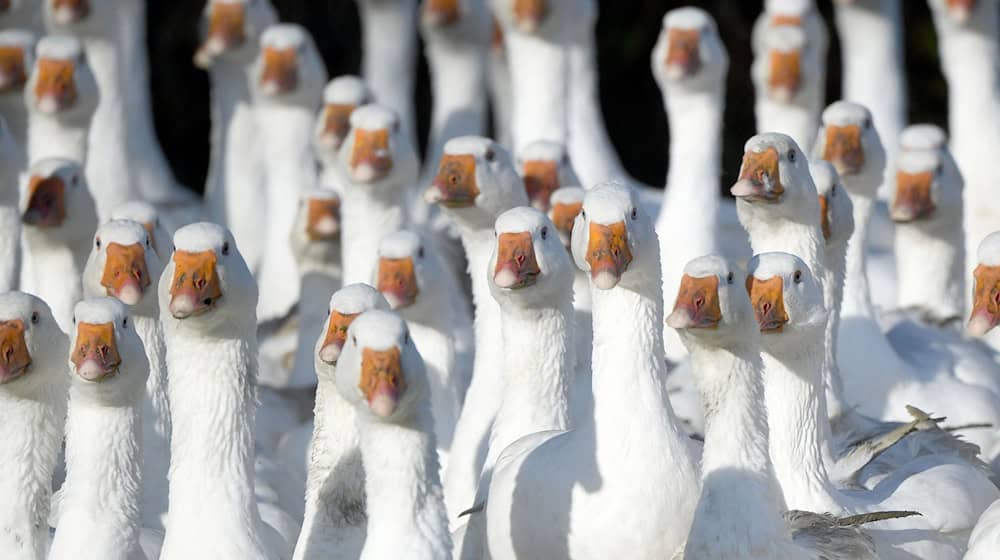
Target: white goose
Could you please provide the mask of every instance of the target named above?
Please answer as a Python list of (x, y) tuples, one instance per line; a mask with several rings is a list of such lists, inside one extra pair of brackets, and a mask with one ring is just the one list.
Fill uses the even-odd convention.
[(350, 117), (354, 110), (371, 102), (371, 95), (365, 84), (358, 76), (344, 75), (333, 79), (325, 87), (323, 93), (323, 106), (317, 116), (313, 136), (313, 146), (315, 154), (322, 168), (320, 182), (324, 187), (340, 190), (344, 181), (343, 174), (338, 162), (339, 150), (350, 130)]
[(389, 2), (378, 0), (358, 0), (358, 10), (362, 26), (362, 76), (370, 88), (376, 102), (392, 110), (398, 116), (403, 136), (413, 145), (417, 145), (416, 114), (414, 103), (414, 92), (416, 76), (417, 30), (418, 5), (417, 0), (400, 0)]
[(81, 275), (90, 251), (90, 243), (97, 226), (97, 212), (82, 169), (76, 162), (56, 158), (36, 161), (22, 178), (20, 189), (20, 207), (23, 226), (23, 247), (28, 255), (27, 266), (31, 267), (28, 284), (22, 284), (22, 289), (35, 294), (49, 302), (53, 313), (60, 325), (70, 329), (73, 306), (83, 297)]
[(300, 193), (317, 184), (316, 167), (310, 144), (314, 115), (320, 103), (322, 89), (327, 80), (326, 70), (311, 37), (305, 29), (295, 24), (277, 24), (266, 29), (260, 37), (261, 48), (251, 74), (258, 133), (262, 139), (260, 145), (265, 163), (267, 213), (266, 235), (257, 279), (262, 291), (256, 314), (261, 322), (284, 318), (300, 296), (294, 258), (288, 247)]
[[(31, 31), (9, 27), (4, 23), (0, 32), (0, 113), (5, 119), (12, 135), (21, 151), (27, 146), (28, 113), (24, 101), (24, 91), (30, 71), (33, 66), (36, 37)], [(16, 164), (23, 169), (25, 162), (21, 161)], [(25, 154), (21, 153), (19, 157), (23, 160)]]
[(256, 500), (253, 450), (257, 367), (256, 316), (257, 286), (230, 233), (220, 226), (197, 222), (179, 229), (174, 236), (174, 252), (159, 281), (158, 292), (166, 342), (169, 377), (168, 392), (173, 422), (167, 530), (161, 558), (168, 560), (204, 556), (257, 559), (290, 557), (297, 529), (282, 511)]
[(162, 262), (153, 246), (153, 237), (141, 223), (130, 220), (113, 220), (101, 226), (96, 233), (89, 258), (83, 272), (83, 284), (84, 296), (90, 298), (105, 296), (116, 298), (131, 307), (128, 313), (145, 350), (149, 372), (145, 387), (145, 397), (141, 403), (142, 491), (142, 519), (144, 527), (162, 528), (161, 515), (167, 511), (167, 474), (170, 462), (171, 419), (167, 398), (166, 350), (163, 336), (158, 299), (152, 283), (160, 278), (163, 268)]
[[(589, 274), (578, 268), (574, 271), (573, 292), (573, 302), (575, 313), (575, 339), (579, 372), (590, 371), (593, 341), (592, 303)], [(550, 199), (551, 205), (547, 215), (555, 227), (565, 248), (572, 254), (572, 244), (573, 226), (577, 215), (581, 212), (586, 191), (579, 186), (566, 186), (553, 191)], [(576, 386), (581, 387), (584, 375), (579, 375)], [(584, 387), (586, 393), (591, 393), (590, 386)]]
[(539, 140), (526, 145), (517, 155), (517, 162), (518, 170), (522, 178), (531, 206), (544, 212), (549, 212), (551, 205), (550, 199), (554, 191), (564, 186), (579, 186), (580, 182), (575, 173), (571, 164), (569, 156), (564, 146), (555, 142), (544, 140)]
[(70, 381), (68, 415), (66, 422), (66, 479), (59, 491), (59, 512), (49, 557), (54, 560), (78, 558), (83, 549), (96, 557), (122, 560), (147, 557), (140, 547), (141, 511), (141, 490), (145, 482), (142, 476), (142, 404), (149, 364), (125, 306), (112, 298), (94, 298), (77, 303), (74, 312), (74, 330), (68, 355)]
[(0, 293), (0, 396), (2, 421), (0, 425), (6, 443), (2, 448), (2, 461), (8, 466), (0, 477), (0, 552), (4, 557), (43, 560), (46, 556), (49, 538), (48, 523), (53, 474), (63, 439), (68, 386), (65, 360), (69, 345), (67, 337), (59, 327), (47, 305), (37, 297), (19, 292)]
[(434, 421), (428, 396), (429, 384), (420, 355), (403, 320), (390, 312), (372, 309), (360, 315), (350, 326), (336, 372), (336, 384), (340, 394), (356, 411), (356, 424), (366, 476), (365, 485), (368, 515), (367, 537), (359, 558), (366, 560), (390, 560), (401, 556), (418, 560), (449, 559), (452, 545), (444, 506), (435, 450)]
[(511, 128), (512, 106), (512, 98), (510, 78), (510, 70), (504, 40), (503, 31), (494, 16), (492, 22), (492, 37), (490, 53), (488, 63), (488, 84), (493, 127), (495, 131), (494, 135), (502, 145), (512, 145)]
[(968, 550), (964, 560), (990, 560), (1000, 548), (1000, 500), (998, 500), (983, 513), (971, 534), (969, 540)]
[(151, 245), (156, 252), (161, 262), (168, 253), (168, 243), (171, 238), (161, 221), (159, 213), (154, 206), (147, 202), (133, 201), (123, 204), (113, 209), (110, 216), (110, 220), (132, 220), (142, 225), (150, 237)]
[(18, 172), (23, 163), (23, 154), (12, 135), (2, 115), (0, 115), (0, 293), (16, 289), (19, 283), (21, 263), (20, 230), (21, 230), (18, 193)]
[(360, 454), (358, 432), (355, 425), (356, 410), (338, 392), (336, 384), (336, 365), (347, 338), (347, 331), (352, 321), (361, 314), (372, 309), (389, 310), (389, 304), (377, 290), (366, 284), (350, 284), (335, 292), (329, 302), (328, 325), (316, 340), (314, 354), (317, 386), (312, 437), (308, 447), (308, 476), (306, 485), (304, 522), (295, 549), (294, 560), (357, 559), (366, 539), (367, 515), (365, 489), (365, 473)]

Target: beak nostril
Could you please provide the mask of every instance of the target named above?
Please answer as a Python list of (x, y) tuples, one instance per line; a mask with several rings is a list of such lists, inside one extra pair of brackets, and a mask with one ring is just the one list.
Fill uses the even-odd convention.
[(772, 307), (773, 306), (769, 303), (766, 302), (762, 304), (762, 310), (765, 314), (769, 313)]
[(694, 302), (695, 307), (699, 309), (704, 306), (705, 300), (703, 297), (697, 297)]

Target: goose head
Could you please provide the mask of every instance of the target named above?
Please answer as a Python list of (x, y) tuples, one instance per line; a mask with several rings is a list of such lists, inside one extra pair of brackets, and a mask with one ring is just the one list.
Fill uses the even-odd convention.
[(305, 263), (328, 264), (339, 262), (340, 254), (340, 196), (333, 190), (322, 188), (313, 188), (302, 193), (296, 217), (291, 234), (291, 246), (293, 253), (300, 265)]
[(20, 186), (20, 206), (22, 222), (28, 230), (40, 233), (52, 240), (65, 244), (77, 243), (82, 240), (90, 239), (97, 226), (96, 206), (87, 185), (83, 169), (75, 161), (59, 158), (50, 158), (37, 161), (22, 176)]
[(979, 245), (977, 253), (977, 265), (973, 272), (974, 280), (973, 305), (966, 331), (973, 336), (982, 336), (1000, 324), (1000, 232), (995, 232), (986, 236)]
[(367, 311), (375, 309), (382, 310), (390, 310), (389, 304), (380, 292), (368, 284), (356, 283), (345, 286), (333, 294), (329, 302), (328, 318), (326, 328), (317, 340), (315, 352), (316, 371), (320, 378), (333, 382), (333, 369), (337, 363), (346, 340), (348, 329), (355, 318)]
[[(555, 35), (563, 31), (563, 26), (569, 18), (583, 16), (595, 11), (590, 2), (578, 0), (490, 0), (493, 14), (505, 31), (545, 37)], [(574, 10), (587, 11), (587, 14), (574, 14)]]
[(819, 216), (818, 199), (815, 185), (811, 175), (807, 158), (792, 138), (780, 133), (763, 133), (750, 138), (746, 143), (738, 181), (731, 187), (731, 193), (737, 198), (737, 208), (742, 222), (747, 223), (747, 219), (786, 219), (801, 221), (801, 216)]
[(399, 231), (386, 236), (381, 240), (378, 251), (378, 262), (374, 283), (393, 309), (408, 320), (426, 320), (441, 313), (449, 305), (446, 299), (456, 296), (444, 288), (450, 286), (447, 268), (436, 247), (419, 234), (412, 231)]
[(203, 41), (194, 55), (194, 64), (200, 68), (207, 69), (218, 59), (244, 64), (252, 62), (257, 53), (259, 37), (263, 31), (278, 20), (270, 0), (208, 0), (203, 13), (201, 34)]
[(401, 130), (399, 117), (392, 109), (376, 104), (369, 104), (358, 108), (350, 115), (350, 131), (339, 151), (338, 157), (340, 164), (351, 180), (356, 183), (371, 186), (373, 191), (377, 191), (381, 185), (392, 185), (402, 187), (415, 176), (419, 165), (416, 149)]
[(659, 248), (653, 223), (643, 211), (636, 193), (626, 185), (615, 182), (606, 182), (598, 185), (586, 192), (581, 211), (574, 223), (572, 238), (572, 251), (577, 267), (590, 274), (593, 286), (600, 290), (609, 290), (619, 285), (633, 288), (653, 282), (659, 287)]
[(730, 342), (739, 343), (756, 339), (757, 323), (744, 286), (742, 274), (738, 274), (734, 267), (722, 257), (717, 255), (706, 255), (690, 261), (685, 267), (672, 312), (666, 318), (667, 326), (676, 329), (685, 341), (705, 341), (717, 346)]
[(952, 27), (970, 27), (974, 25), (978, 16), (984, 16), (989, 10), (984, 5), (989, 3), (992, 0), (928, 0), (928, 3), (935, 18), (947, 22)]
[(124, 406), (137, 404), (145, 394), (145, 385), (149, 370), (149, 363), (142, 344), (126, 306), (116, 299), (105, 297), (97, 297), (78, 302), (74, 309), (73, 331), (70, 336), (70, 349), (68, 358), (71, 392), (75, 404), (82, 401), (95, 406)]
[(0, 96), (21, 95), (27, 81), (29, 73), (34, 64), (35, 35), (29, 31), (17, 29), (6, 29), (0, 32)]
[(486, 0), (426, 0), (421, 3), (420, 14), (421, 29), (424, 40), (430, 44), (440, 43), (444, 46), (453, 46), (466, 45), (470, 43), (486, 45), (489, 40), (493, 20)]
[(66, 334), (60, 329), (47, 304), (35, 296), (20, 292), (0, 293), (0, 392), (23, 398), (37, 397), (51, 385), (63, 379), (65, 368), (65, 359), (68, 342)]
[(173, 238), (174, 251), (166, 263), (158, 285), (159, 304), (165, 325), (183, 325), (204, 334), (214, 334), (234, 328), (241, 332), (255, 329), (258, 294), (257, 285), (230, 232), (217, 224), (202, 222), (184, 226), (176, 231)]
[(153, 281), (160, 278), (163, 267), (157, 253), (153, 248), (151, 236), (141, 223), (130, 220), (111, 220), (100, 227), (95, 235), (88, 260), (83, 273), (84, 294), (88, 297), (105, 296), (115, 298), (134, 308), (137, 313), (147, 316), (156, 316), (158, 301)]
[(120, 4), (114, 0), (41, 0), (44, 4), (44, 18), (46, 27), (51, 33), (70, 34), (82, 37), (90, 37), (105, 36), (118, 26), (117, 12)]
[(777, 356), (782, 351), (801, 352), (801, 334), (817, 335), (825, 330), (827, 315), (821, 288), (809, 267), (798, 257), (787, 253), (770, 252), (756, 255), (750, 261), (745, 285), (760, 331), (763, 335), (762, 345)]
[(313, 146), (318, 158), (328, 167), (336, 164), (337, 154), (351, 128), (350, 118), (355, 109), (370, 102), (372, 96), (361, 78), (350, 74), (332, 79), (326, 86), (323, 93), (323, 107), (319, 112), (314, 130)]
[(886, 158), (885, 151), (868, 109), (859, 104), (845, 101), (837, 101), (826, 108), (822, 114), (822, 122), (814, 148), (814, 158), (829, 161), (836, 169), (844, 185), (852, 195), (874, 197), (878, 187), (882, 181)]
[(759, 95), (781, 104), (793, 104), (803, 99), (803, 94), (808, 91), (814, 91), (823, 86), (818, 66), (814, 62), (818, 57), (811, 51), (817, 47), (808, 41), (805, 29), (799, 24), (784, 24), (771, 27), (764, 35), (762, 49), (756, 56), (750, 72)]
[(651, 65), (653, 74), (663, 92), (668, 95), (674, 92), (681, 93), (688, 91), (717, 90), (722, 87), (729, 65), (728, 55), (719, 35), (715, 21), (706, 11), (693, 7), (681, 7), (667, 12), (663, 18), (661, 31), (651, 56)]
[(83, 47), (79, 40), (70, 36), (46, 36), (39, 41), (36, 48), (36, 54), (24, 92), (25, 104), (33, 115), (42, 116), (81, 126), (87, 126), (97, 107), (99, 94), (95, 78), (87, 61)]
[(492, 296), (503, 306), (510, 305), (523, 308), (539, 306), (550, 307), (572, 296), (573, 269), (569, 258), (551, 221), (538, 210), (528, 207), (517, 207), (503, 213), (496, 219), (495, 230), (496, 237), (488, 271)]
[(438, 204), (462, 226), (475, 230), (485, 230), (492, 229), (497, 216), (508, 209), (529, 204), (524, 185), (516, 170), (509, 152), (498, 143), (488, 138), (476, 136), (465, 136), (451, 139), (445, 144), (437, 175), (423, 197), (427, 202)]
[(961, 180), (961, 173), (955, 160), (948, 146), (948, 136), (941, 127), (931, 124), (915, 124), (905, 127), (899, 136), (899, 148), (901, 152), (923, 152), (928, 151), (937, 153), (943, 168), (942, 173), (954, 175)]
[(574, 186), (560, 188), (554, 191), (550, 199), (551, 205), (548, 212), (548, 217), (552, 221), (563, 244), (568, 250), (572, 251), (571, 241), (575, 220), (582, 210), (584, 197), (586, 192), (583, 188)]
[(261, 33), (259, 50), (251, 72), (255, 100), (267, 104), (300, 106), (312, 112), (318, 104), (323, 88), (327, 81), (327, 72), (310, 34), (300, 25), (288, 23), (279, 23), (268, 27)]
[(835, 168), (829, 162), (822, 160), (811, 161), (809, 167), (815, 184), (819, 201), (821, 229), (827, 246), (845, 246), (854, 230), (853, 206), (847, 193), (841, 183)]
[(375, 309), (360, 314), (348, 328), (347, 337), (336, 371), (336, 381), (338, 390), (345, 399), (357, 408), (363, 417), (381, 422), (398, 422), (408, 417), (414, 412), (414, 405), (426, 395), (427, 380), (424, 363), (411, 338), (405, 321), (393, 312)]
[(550, 197), (554, 191), (564, 185), (575, 185), (580, 184), (571, 166), (568, 154), (564, 146), (559, 143), (545, 140), (541, 140), (530, 143), (523, 148), (517, 158), (517, 163), (531, 206), (547, 213), (550, 207)]
[[(130, 201), (113, 208), (110, 215), (110, 220), (130, 220), (141, 224), (148, 234), (150, 239), (151, 245), (161, 261), (166, 256), (170, 237), (161, 222), (158, 211), (152, 204), (142, 201)], [(159, 278), (158, 274), (154, 278)]]
[(890, 218), (900, 227), (936, 228), (947, 225), (955, 226), (961, 223), (963, 211), (962, 195), (963, 181), (957, 169), (946, 164), (940, 150), (922, 150), (902, 149), (896, 160), (895, 187), (890, 207)]

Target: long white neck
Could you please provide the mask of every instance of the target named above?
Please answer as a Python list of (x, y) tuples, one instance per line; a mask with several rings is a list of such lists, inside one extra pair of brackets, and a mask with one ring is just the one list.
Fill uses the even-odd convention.
[(57, 529), (50, 554), (51, 559), (78, 558), (81, 550), (93, 551), (95, 557), (126, 560), (135, 556), (139, 549), (141, 466), (142, 461), (141, 438), (141, 419), (138, 407), (132, 405), (104, 406), (81, 402), (81, 396), (71, 389), (66, 435), (66, 459), (67, 477), (60, 491), (61, 497)]
[(142, 417), (142, 499), (143, 527), (162, 528), (161, 515), (168, 510), (168, 473), (170, 461), (170, 444), (172, 425), (167, 391), (168, 377), (166, 362), (166, 348), (163, 336), (163, 329), (158, 316), (150, 316), (134, 313), (133, 318), (136, 330), (143, 343), (150, 368), (141, 409)]
[(846, 261), (847, 241), (826, 244), (826, 260), (824, 272), (824, 304), (830, 312), (824, 338), (824, 381), (825, 385), (828, 417), (832, 419), (838, 417), (850, 407), (843, 396), (843, 384), (837, 359), (841, 307), (843, 298), (846, 269)]
[(236, 206), (230, 200), (242, 200), (236, 190), (248, 189), (251, 193), (257, 191), (251, 187), (260, 183), (260, 158), (256, 156), (255, 126), (246, 65), (233, 61), (217, 59), (210, 70), (212, 131), (211, 136), (211, 153), (208, 176), (205, 191), (205, 203), (207, 216), (218, 223), (227, 224), (231, 213), (236, 214), (235, 210), (227, 210)]
[[(513, 93), (512, 133), (515, 153), (520, 153), (528, 143), (538, 140), (548, 140), (565, 144), (568, 136), (566, 102), (568, 95), (568, 82), (570, 74), (569, 53), (563, 46), (546, 41), (538, 37), (517, 32), (510, 32), (505, 38), (509, 63), (511, 88)], [(538, 86), (546, 83), (546, 87)]]
[(66, 390), (64, 380), (65, 374), (58, 374), (59, 383), (48, 383), (39, 396), (28, 399), (15, 397), (6, 392), (0, 392), (0, 437), (5, 443), (0, 449), (0, 462), (5, 466), (0, 475), (0, 550), (4, 557), (44, 560), (48, 546), (48, 520), (52, 490), (52, 476), (63, 439), (63, 429), (66, 413)]
[[(769, 219), (765, 217), (753, 217), (753, 219), (743, 219), (745, 214), (741, 214), (741, 220), (748, 232), (752, 249), (754, 254), (769, 252), (785, 252), (799, 257), (807, 264), (812, 271), (824, 271), (825, 252), (823, 246), (823, 239), (819, 224), (804, 221), (800, 222), (787, 219)], [(756, 209), (748, 208), (751, 212)]]
[(399, 115), (403, 130), (409, 135), (413, 145), (417, 145), (414, 103), (415, 70), (417, 47), (417, 0), (405, 0), (386, 2), (375, 0), (364, 0), (357, 3), (362, 24), (362, 75), (373, 93), (376, 101), (391, 108)]
[(872, 303), (868, 281), (866, 249), (868, 245), (868, 233), (873, 206), (875, 201), (871, 197), (851, 194), (851, 199), (853, 204), (854, 232), (848, 243), (846, 262), (846, 270), (843, 302), (842, 309), (845, 317), (859, 316), (866, 319), (875, 319), (875, 311)]
[(773, 100), (764, 92), (758, 91), (755, 106), (755, 114), (758, 133), (771, 132), (778, 132), (791, 136), (802, 149), (808, 151), (815, 141), (820, 119), (823, 98), (821, 89), (813, 86), (808, 86), (806, 90), (799, 95), (803, 98), (801, 103), (781, 103)]
[(54, 239), (45, 232), (34, 227), (22, 229), (22, 233), (26, 248), (31, 256), (28, 262), (32, 268), (31, 285), (22, 287), (27, 291), (41, 298), (48, 303), (57, 322), (64, 331), (69, 331), (73, 328), (72, 318), (74, 305), (83, 298), (82, 280), (81, 276), (89, 250), (89, 240), (70, 247), (63, 241)]
[(485, 132), (487, 106), (485, 92), (487, 44), (456, 43), (448, 40), (428, 42), (426, 49), (431, 80), (433, 103), (431, 128), (425, 165), (425, 178), (437, 172), (438, 163), (443, 152), (444, 144), (451, 138), (467, 135), (481, 135)]
[(964, 236), (960, 223), (950, 218), (943, 218), (926, 223), (896, 224), (895, 237), (898, 305), (903, 308), (915, 307), (928, 311), (934, 320), (945, 320), (964, 316), (965, 292), (965, 269)]
[(608, 135), (601, 110), (598, 88), (597, 66), (592, 29), (583, 36), (568, 45), (569, 75), (568, 151), (575, 170), (586, 189), (602, 181), (613, 179), (626, 180), (628, 176)]
[(488, 82), (493, 120), (494, 134), (497, 141), (504, 145), (509, 146), (513, 145), (511, 136), (512, 102), (512, 95), (510, 79), (510, 71), (505, 50), (502, 44), (493, 46), (490, 51), (488, 74)]
[(410, 558), (444, 558), (449, 554), (451, 542), (442, 494), (433, 428), (433, 422), (428, 401), (424, 400), (413, 414), (401, 424), (389, 424), (358, 416), (357, 422), (364, 464), (368, 466), (365, 473), (368, 516), (368, 535), (361, 558), (373, 560), (397, 556), (400, 550), (405, 550)]
[(326, 307), (322, 302), (328, 302), (333, 293), (341, 286), (339, 266), (334, 275), (318, 271), (311, 271), (303, 274), (300, 283), (300, 297), (298, 341), (290, 382), (295, 387), (306, 387), (315, 385), (317, 380), (314, 367), (314, 349), (317, 338), (323, 332), (327, 316)]
[(18, 289), (18, 284), (21, 272), (21, 214), (16, 206), (0, 205), (0, 293)]
[(32, 162), (48, 158), (67, 158), (79, 162), (85, 162), (87, 154), (87, 140), (88, 130), (87, 123), (68, 123), (62, 122), (57, 118), (39, 114), (29, 119), (28, 136), (28, 158)]
[(342, 246), (344, 285), (358, 282), (371, 283), (378, 257), (378, 245), (385, 235), (401, 230), (406, 224), (403, 190), (393, 185), (374, 185), (349, 183), (345, 185), (342, 195), (344, 211), (342, 215), (343, 238), (350, 241)]

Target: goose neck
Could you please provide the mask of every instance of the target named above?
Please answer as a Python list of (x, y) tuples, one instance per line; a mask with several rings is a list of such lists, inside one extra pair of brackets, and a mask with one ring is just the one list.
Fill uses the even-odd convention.
[(345, 453), (356, 452), (358, 444), (358, 431), (354, 428), (356, 413), (352, 405), (342, 398), (334, 381), (321, 375), (317, 385), (314, 412), (314, 427), (309, 451), (310, 457), (306, 488), (307, 502), (316, 501), (326, 486), (331, 485), (334, 468), (343, 458)]
[[(565, 145), (568, 137), (566, 105), (568, 82), (570, 76), (568, 51), (563, 46), (549, 42), (536, 36), (513, 32), (506, 35), (505, 42), (509, 61), (511, 90), (513, 94), (512, 132), (514, 141), (514, 153), (519, 153), (530, 143), (537, 140), (548, 140)], [(540, 88), (539, 83), (548, 86)]]
[(223, 216), (226, 199), (223, 190), (227, 184), (238, 186), (245, 180), (252, 180), (254, 176), (249, 171), (258, 171), (251, 164), (258, 156), (253, 148), (256, 144), (254, 132), (255, 128), (251, 97), (245, 65), (220, 59), (215, 61), (210, 71), (211, 82), (212, 142), (209, 177), (206, 187), (207, 205), (216, 216)]
[(819, 224), (807, 221), (803, 222), (769, 215), (770, 209), (752, 204), (739, 203), (743, 208), (738, 207), (739, 217), (749, 235), (751, 247), (754, 254), (769, 252), (785, 252), (800, 257), (812, 271), (823, 271), (825, 256), (823, 246), (823, 239)]
[(151, 316), (135, 313), (133, 317), (136, 331), (143, 344), (150, 367), (144, 398), (142, 402), (142, 483), (143, 527), (161, 528), (160, 514), (167, 511), (167, 477), (170, 456), (171, 420), (167, 391), (166, 347), (164, 342), (162, 324), (157, 315)]
[(56, 118), (41, 115), (37, 115), (29, 120), (28, 131), (28, 154), (31, 162), (49, 158), (66, 158), (81, 162), (86, 161), (88, 128), (87, 123), (65, 123)]
[(964, 312), (965, 284), (965, 266), (964, 237), (960, 220), (950, 224), (896, 224), (895, 236), (898, 305), (902, 308), (914, 307), (928, 311), (932, 318), (940, 321), (962, 316)]
[(404, 192), (399, 187), (386, 185), (346, 184), (342, 194), (343, 207), (346, 211), (342, 212), (342, 238), (352, 240), (342, 245), (342, 249), (344, 285), (358, 282), (371, 283), (376, 269), (378, 250), (382, 237), (405, 227), (406, 220), (403, 207)]
[(790, 135), (802, 149), (808, 152), (816, 138), (823, 99), (823, 93), (820, 89), (813, 87), (799, 94), (799, 102), (781, 103), (771, 100), (766, 93), (759, 93), (755, 106), (755, 114), (758, 132), (778, 132)]
[(427, 52), (433, 97), (432, 122), (425, 167), (427, 174), (435, 173), (445, 144), (451, 138), (467, 135), (482, 135), (486, 122), (485, 76), (487, 51), (485, 45), (465, 43), (459, 44), (443, 39), (427, 43)]
[[(840, 315), (844, 289), (844, 281), (846, 269), (846, 242), (833, 242), (826, 245), (826, 264), (824, 276), (824, 303), (829, 311), (829, 315), (824, 337), (824, 376), (828, 417), (833, 418), (838, 417), (849, 408), (844, 396), (843, 384), (836, 356), (839, 340)], [(828, 438), (828, 444), (833, 442)]]
[(583, 35), (568, 45), (569, 81), (567, 86), (569, 95), (568, 126), (568, 148), (570, 157), (583, 185), (588, 188), (601, 181), (612, 179), (627, 179), (627, 174), (608, 136), (600, 104), (594, 34), (591, 26)]
[(842, 309), (845, 316), (858, 316), (875, 320), (875, 313), (871, 298), (867, 274), (867, 264), (866, 249), (868, 245), (868, 236), (870, 221), (874, 203), (874, 198), (862, 195), (852, 195), (851, 200), (853, 204), (853, 216), (855, 227), (854, 231), (848, 243), (846, 259), (846, 272), (844, 282), (844, 293)]
[(417, 51), (417, 1), (386, 2), (366, 0), (358, 3), (359, 13), (362, 24), (362, 73), (365, 81), (370, 87), (375, 99), (395, 110), (400, 117), (402, 128), (409, 136), (413, 145), (417, 145), (415, 115), (413, 101), (415, 78), (415, 59)]
[(722, 96), (720, 91), (713, 90), (702, 92), (677, 92), (664, 98), (669, 120), (670, 140), (670, 159), (675, 163), (669, 166), (667, 181), (668, 196), (673, 197), (675, 192), (682, 191), (687, 197), (698, 196), (705, 200), (717, 200), (721, 156)]
[(76, 303), (83, 298), (83, 292), (81, 276), (89, 250), (89, 240), (81, 247), (67, 245), (63, 242), (36, 228), (26, 228), (21, 231), (26, 247), (32, 252), (29, 262), (33, 268), (31, 276), (32, 282), (31, 291), (46, 301), (49, 305), (60, 327), (66, 332), (71, 331), (73, 308)]

